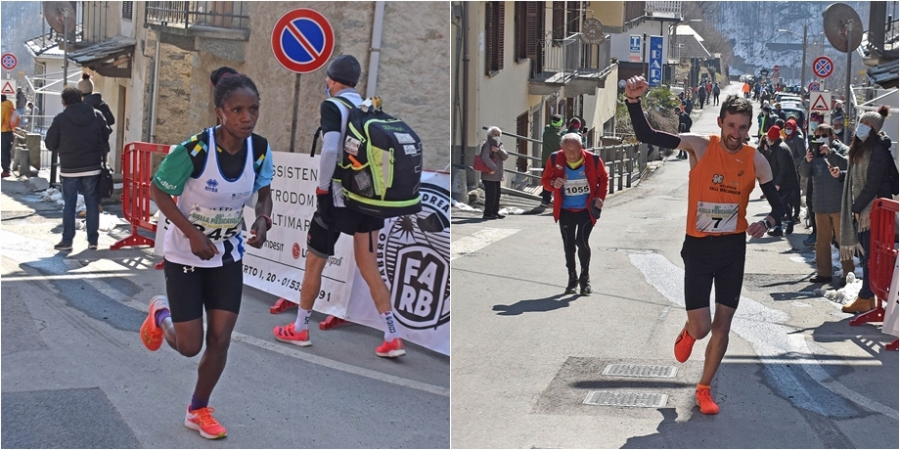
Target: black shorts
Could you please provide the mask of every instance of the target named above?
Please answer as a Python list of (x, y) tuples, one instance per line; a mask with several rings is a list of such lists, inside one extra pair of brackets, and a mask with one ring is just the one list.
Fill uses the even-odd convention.
[(201, 318), (204, 307), (208, 311), (213, 309), (229, 311), (239, 315), (242, 294), (243, 280), (243, 265), (241, 261), (230, 263), (220, 267), (204, 268), (183, 265), (166, 260), (164, 264), (164, 271), (167, 294), (169, 300), (171, 317), (173, 322), (185, 322)]
[(715, 302), (736, 309), (738, 305), (743, 281), (746, 252), (746, 233), (701, 238), (686, 236), (681, 253), (685, 268), (684, 292), (686, 310), (690, 310), (708, 307), (713, 283), (715, 282)]
[(331, 212), (334, 218), (334, 223), (328, 223), (327, 228), (321, 224), (317, 214), (314, 214), (307, 237), (308, 250), (317, 256), (324, 258), (334, 255), (334, 247), (341, 233), (352, 235), (359, 233), (366, 233), (383, 229), (385, 220), (381, 218), (370, 216), (348, 208), (333, 208)]

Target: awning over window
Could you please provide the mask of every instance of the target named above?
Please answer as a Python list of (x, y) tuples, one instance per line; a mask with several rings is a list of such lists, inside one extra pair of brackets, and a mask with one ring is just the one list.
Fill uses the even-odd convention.
[(891, 61), (869, 69), (868, 68), (867, 73), (872, 83), (880, 86), (885, 89), (898, 88), (898, 61)]
[(87, 67), (99, 74), (108, 77), (131, 78), (132, 59), (136, 40), (122, 36), (116, 36), (107, 40), (73, 52), (69, 53), (68, 58), (80, 66)]

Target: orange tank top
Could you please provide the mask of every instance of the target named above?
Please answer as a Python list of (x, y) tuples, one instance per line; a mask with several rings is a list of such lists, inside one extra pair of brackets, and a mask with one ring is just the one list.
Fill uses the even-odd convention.
[(756, 149), (745, 144), (736, 154), (729, 154), (720, 144), (720, 136), (712, 135), (706, 152), (689, 174), (688, 213), (686, 227), (687, 234), (694, 237), (716, 236), (742, 233), (747, 229), (746, 210), (750, 194), (754, 188), (756, 183), (754, 160)]

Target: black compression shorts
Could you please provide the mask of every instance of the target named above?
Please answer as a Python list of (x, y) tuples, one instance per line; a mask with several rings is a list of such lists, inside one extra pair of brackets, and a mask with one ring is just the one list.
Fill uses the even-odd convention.
[(233, 262), (220, 267), (207, 268), (188, 266), (166, 260), (164, 264), (164, 270), (167, 294), (169, 300), (171, 317), (173, 322), (185, 322), (201, 318), (204, 307), (208, 311), (213, 309), (224, 310), (239, 314), (242, 294), (243, 280), (243, 266), (242, 261)]
[(715, 283), (715, 298), (717, 303), (734, 308), (738, 306), (743, 281), (746, 252), (746, 233), (701, 238), (686, 236), (681, 253), (685, 268), (684, 292), (686, 310), (690, 310), (708, 307), (713, 283)]
[(310, 226), (307, 237), (307, 245), (310, 252), (320, 257), (325, 258), (334, 255), (334, 247), (341, 233), (352, 235), (359, 233), (366, 233), (379, 230), (384, 227), (385, 219), (370, 216), (348, 208), (341, 208), (333, 208), (331, 213), (334, 218), (334, 223), (329, 223), (327, 229), (321, 225), (315, 214)]

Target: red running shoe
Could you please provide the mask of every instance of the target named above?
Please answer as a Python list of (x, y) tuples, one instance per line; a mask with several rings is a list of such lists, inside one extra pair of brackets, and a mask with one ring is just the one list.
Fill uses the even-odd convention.
[(703, 414), (712, 415), (718, 414), (719, 408), (717, 404), (713, 401), (709, 387), (702, 387), (698, 386), (695, 395), (698, 407)]
[(376, 355), (382, 357), (393, 358), (405, 355), (405, 349), (402, 341), (400, 338), (396, 338), (390, 342), (386, 341), (376, 349)]
[(304, 330), (299, 333), (295, 331), (295, 324), (292, 323), (286, 326), (276, 326), (273, 330), (273, 334), (278, 341), (287, 343), (303, 347), (312, 346), (309, 336), (308, 330)]
[(678, 362), (683, 363), (687, 361), (691, 354), (693, 346), (696, 340), (690, 335), (685, 327), (681, 333), (677, 338), (674, 347), (674, 351), (675, 357)]
[(200, 408), (191, 412), (189, 405), (185, 418), (184, 424), (187, 428), (198, 431), (203, 438), (210, 439), (220, 439), (227, 436), (227, 431), (212, 415), (215, 409), (210, 407)]
[(155, 351), (159, 349), (164, 339), (163, 331), (158, 325), (156, 321), (156, 313), (160, 310), (169, 308), (168, 300), (166, 296), (159, 295), (152, 297), (149, 307), (148, 315), (140, 329), (140, 334), (142, 342), (148, 350)]

